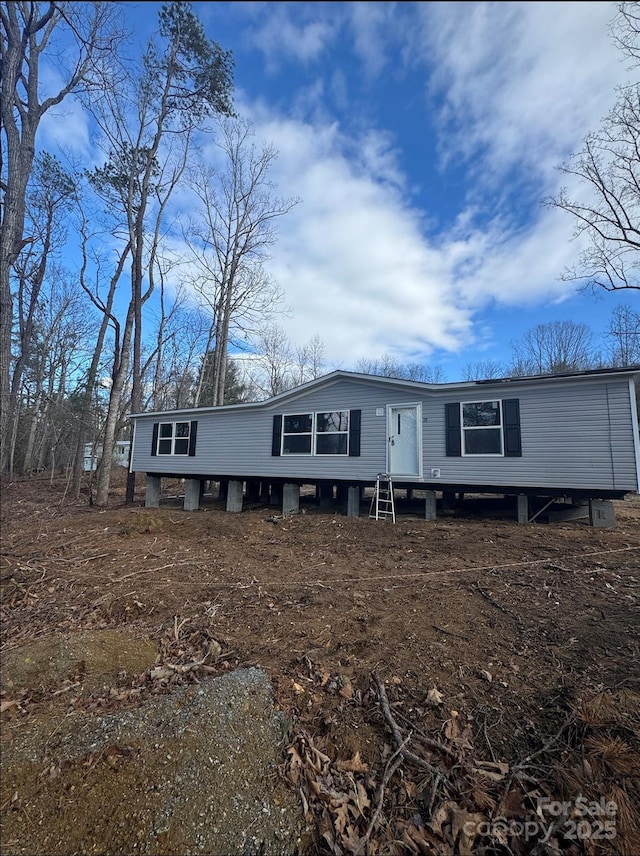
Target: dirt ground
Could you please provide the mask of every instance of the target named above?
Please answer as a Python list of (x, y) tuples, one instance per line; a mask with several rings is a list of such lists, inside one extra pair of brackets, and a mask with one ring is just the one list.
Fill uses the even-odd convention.
[[(183, 512), (179, 483), (166, 483), (160, 509), (123, 505), (123, 485), (116, 484), (107, 511), (64, 497), (62, 482), (41, 479), (2, 487), (2, 746), (19, 743), (29, 721), (55, 724), (76, 711), (90, 717), (129, 709), (175, 690), (242, 667), (260, 667), (271, 677), (277, 706), (288, 722), (278, 776), (300, 803), (309, 828), (300, 852), (407, 854), (640, 854), (640, 497), (616, 503), (617, 526), (595, 530), (584, 521), (522, 525), (494, 510), (441, 513), (436, 521), (424, 521), (412, 508), (400, 509), (396, 524), (346, 516), (304, 500), (300, 514), (283, 518), (276, 509), (257, 505), (232, 515), (210, 498), (197, 513)], [(37, 787), (19, 793), (14, 772), (2, 779), (2, 823), (5, 830), (19, 828), (33, 855), (46, 853), (42, 829), (28, 820), (50, 800), (54, 817), (58, 783), (44, 772)], [(106, 827), (103, 840), (59, 852), (120, 853)]]

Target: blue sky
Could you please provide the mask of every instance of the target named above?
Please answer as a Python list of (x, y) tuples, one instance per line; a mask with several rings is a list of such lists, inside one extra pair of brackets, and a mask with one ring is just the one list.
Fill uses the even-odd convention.
[[(615, 101), (616, 87), (630, 76), (608, 33), (616, 4), (604, 2), (433, 2), (411, 3), (197, 2), (193, 4), (209, 36), (235, 55), (235, 110), (254, 121), (258, 138), (273, 144), (280, 154), (272, 176), (281, 195), (302, 200), (279, 224), (279, 237), (268, 266), (283, 290), (292, 313), (278, 322), (297, 345), (318, 334), (325, 344), (329, 367), (352, 368), (357, 360), (390, 354), (402, 360), (441, 366), (447, 380), (459, 380), (464, 364), (487, 360), (508, 361), (511, 342), (536, 324), (559, 320), (585, 322), (598, 334), (603, 333), (615, 304), (637, 302), (634, 291), (594, 297), (578, 293), (576, 285), (560, 281), (563, 270), (575, 261), (580, 248), (571, 238), (574, 224), (568, 214), (541, 206), (542, 199), (557, 192), (563, 180), (557, 168), (599, 124)], [(141, 39), (153, 28), (161, 3), (121, 3), (128, 22)], [(57, 123), (53, 117), (43, 131), (53, 137)]]

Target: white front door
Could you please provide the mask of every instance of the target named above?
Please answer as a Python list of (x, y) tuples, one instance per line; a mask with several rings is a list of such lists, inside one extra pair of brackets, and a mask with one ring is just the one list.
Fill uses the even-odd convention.
[(421, 429), (420, 410), (420, 405), (404, 405), (400, 406), (389, 406), (388, 410), (389, 444), (388, 458), (389, 466), (389, 473), (393, 475), (402, 475), (419, 476), (421, 471), (420, 466), (420, 433)]

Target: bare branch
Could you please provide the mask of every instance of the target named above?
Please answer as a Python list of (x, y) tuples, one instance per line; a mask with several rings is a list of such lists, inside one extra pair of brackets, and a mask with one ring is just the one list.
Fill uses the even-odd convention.
[[(546, 206), (568, 212), (575, 221), (574, 239), (587, 240), (586, 248), (581, 251), (574, 266), (564, 271), (562, 279), (581, 282), (586, 290), (640, 290), (640, 85), (634, 83), (619, 88), (617, 102), (598, 131), (588, 135), (581, 150), (558, 169), (586, 190), (584, 198), (572, 197), (564, 187), (558, 194), (543, 201)], [(612, 26), (613, 40), (635, 67), (640, 57), (640, 4), (636, 2), (622, 2)]]

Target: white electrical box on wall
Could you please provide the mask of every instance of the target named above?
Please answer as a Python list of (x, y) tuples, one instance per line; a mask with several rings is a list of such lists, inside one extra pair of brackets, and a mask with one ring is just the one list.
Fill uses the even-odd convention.
[(440, 468), (431, 468), (430, 473), (431, 478), (440, 478), (441, 476), (441, 472)]
[(381, 417), (379, 416), (384, 416), (385, 411), (383, 407), (377, 407), (376, 410), (376, 416)]

